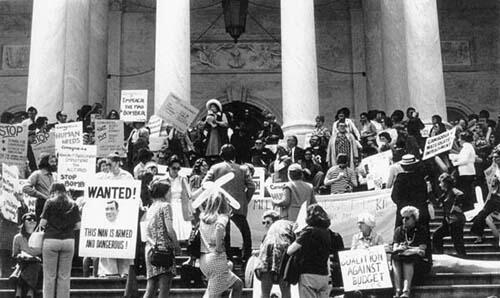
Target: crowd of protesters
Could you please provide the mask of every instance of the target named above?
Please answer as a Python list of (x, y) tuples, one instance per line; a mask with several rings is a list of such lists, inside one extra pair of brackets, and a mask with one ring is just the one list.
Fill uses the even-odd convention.
[[(367, 169), (360, 166), (362, 159), (382, 152), (391, 151), (392, 157), (388, 180), (378, 184), (378, 188), (392, 188), (391, 198), (397, 206), (394, 239), (383, 239), (376, 233), (374, 215), (364, 214), (357, 220), (360, 232), (352, 238), (352, 248), (365, 247), (386, 243), (392, 257), (396, 297), (409, 297), (413, 278), (429, 271), (432, 261), (432, 253), (443, 253), (443, 237), (451, 235), (458, 257), (467, 255), (464, 243), (465, 212), (473, 209), (477, 200), (475, 188), (481, 188), (485, 201), (484, 207), (475, 218), (471, 231), (477, 236), (476, 243), (482, 243), (485, 225), (495, 228), (492, 217), (500, 208), (500, 115), (497, 124), (485, 110), (452, 123), (444, 123), (440, 115), (432, 115), (432, 123), (423, 123), (415, 109), (397, 110), (388, 115), (383, 111), (376, 110), (360, 113), (358, 122), (351, 118), (349, 109), (341, 108), (332, 119), (332, 129), (325, 126), (325, 116), (317, 116), (315, 128), (306, 137), (305, 149), (299, 146), (299, 138), (294, 135), (285, 136), (274, 115), (266, 112), (261, 129), (251, 127), (245, 119), (223, 111), (223, 105), (217, 100), (213, 99), (206, 102), (207, 114), (185, 133), (170, 127), (161, 128), (164, 142), (160, 150), (152, 151), (149, 147), (150, 130), (145, 122), (125, 123), (124, 145), (127, 157), (114, 154), (98, 160), (96, 167), (98, 178), (123, 180), (136, 179), (142, 182), (140, 215), (147, 219), (146, 244), (138, 243), (135, 264), (138, 272), (142, 269), (149, 280), (145, 297), (152, 297), (159, 287), (161, 293), (169, 290), (172, 276), (176, 274), (176, 266), (159, 267), (151, 264), (148, 252), (159, 240), (179, 252), (179, 243), (189, 239), (193, 228), (199, 228), (201, 236), (200, 268), (208, 280), (207, 292), (214, 297), (231, 289), (236, 297), (241, 293), (242, 281), (231, 271), (229, 227), (231, 220), (242, 233), (243, 245), (241, 260), (244, 265), (252, 254), (252, 240), (247, 215), (247, 207), (256, 188), (252, 179), (254, 167), (263, 167), (271, 182), (285, 182), (283, 198), (272, 202), (278, 213), (265, 216), (269, 231), (261, 245), (258, 275), (262, 282), (264, 297), (269, 294), (271, 283), (279, 283), (285, 298), (290, 292), (276, 268), (285, 254), (293, 255), (305, 249), (312, 253), (302, 254), (304, 264), (299, 281), (301, 297), (326, 297), (328, 286), (327, 257), (344, 248), (341, 236), (329, 230), (330, 218), (314, 199), (316, 194), (337, 194), (366, 190)], [(84, 144), (94, 144), (94, 119), (119, 119), (119, 113), (113, 109), (105, 116), (103, 106), (96, 104), (78, 109), (78, 119), (69, 119), (63, 110), (56, 113), (56, 123), (49, 123), (47, 116), (38, 116), (36, 107), (29, 107), (26, 113), (15, 115), (6, 112), (1, 115), (1, 123), (24, 123), (29, 131), (25, 193), (36, 198), (35, 213), (29, 213), (24, 205), (19, 210), (19, 235), (17, 226), (1, 218), (0, 264), (2, 277), (9, 277), (13, 259), (17, 264), (15, 275), (19, 281), (15, 296), (32, 296), (43, 266), (43, 291), (46, 296), (69, 297), (69, 276), (75, 248), (74, 233), (79, 227), (81, 209), (85, 203), (81, 192), (69, 190), (54, 181), (53, 173), (57, 172), (57, 157), (54, 153), (43, 154), (38, 164), (29, 145), (37, 133), (49, 131), (59, 123), (83, 121)], [(93, 264), (94, 276), (127, 276), (132, 260), (107, 258), (93, 259), (86, 258), (83, 263), (85, 275), (90, 275), (89, 267)], [(441, 134), (455, 127), (456, 138), (452, 150), (422, 161), (426, 138)], [(228, 173), (234, 173), (234, 178), (223, 186), (227, 196), (213, 191), (197, 210), (190, 204), (209, 181), (214, 182)], [(34, 251), (28, 247), (27, 240), (35, 228), (35, 221), (46, 230), (43, 251)], [(291, 232), (303, 202), (307, 204), (307, 227), (297, 234)], [(429, 206), (443, 210), (444, 216), (440, 226), (431, 236)], [(192, 167), (192, 172), (186, 177), (178, 174), (182, 167)], [(160, 165), (167, 165), (167, 173), (158, 179)], [(228, 195), (235, 199), (237, 209), (226, 201)], [(491, 166), (494, 174), (487, 178), (483, 172)], [(334, 273), (333, 284), (339, 284), (338, 277)]]

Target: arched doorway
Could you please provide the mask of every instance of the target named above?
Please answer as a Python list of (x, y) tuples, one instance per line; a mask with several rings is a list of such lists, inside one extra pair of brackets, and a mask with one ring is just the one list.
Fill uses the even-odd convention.
[(265, 116), (261, 109), (251, 104), (245, 102), (237, 101), (233, 101), (228, 103), (223, 104), (223, 108), (224, 112), (233, 114), (230, 120), (233, 126), (244, 126), (248, 131), (251, 136), (257, 136), (258, 131), (262, 129)]

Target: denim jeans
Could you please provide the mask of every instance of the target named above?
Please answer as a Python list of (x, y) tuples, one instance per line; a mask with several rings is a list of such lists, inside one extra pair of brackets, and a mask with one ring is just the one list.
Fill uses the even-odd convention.
[(328, 275), (306, 274), (301, 274), (299, 281), (299, 297), (304, 298), (328, 298), (330, 293), (330, 288), (328, 283), (328, 279), (329, 279)]
[(43, 298), (63, 298), (70, 297), (70, 280), (75, 241), (72, 239), (45, 239), (43, 243), (42, 255), (43, 257)]

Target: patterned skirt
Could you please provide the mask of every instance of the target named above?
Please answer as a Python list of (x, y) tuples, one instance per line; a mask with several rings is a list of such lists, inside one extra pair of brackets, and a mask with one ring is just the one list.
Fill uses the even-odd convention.
[(238, 280), (238, 277), (232, 272), (229, 269), (226, 253), (206, 253), (201, 255), (200, 262), (200, 269), (207, 279), (208, 283), (206, 293), (210, 296), (219, 295), (230, 289), (229, 288)]

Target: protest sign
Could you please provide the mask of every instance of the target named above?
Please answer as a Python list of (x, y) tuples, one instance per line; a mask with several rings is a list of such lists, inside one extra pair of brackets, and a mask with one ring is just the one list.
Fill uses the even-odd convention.
[(255, 171), (253, 176), (252, 179), (255, 184), (255, 188), (254, 197), (260, 197), (260, 198), (264, 197), (265, 187), (264, 183), (265, 177), (265, 168), (261, 167), (255, 167)]
[(167, 98), (161, 106), (159, 112), (158, 110), (157, 115), (161, 118), (167, 123), (171, 125), (176, 129), (181, 132), (186, 132), (192, 122), (195, 118), (199, 111), (198, 109), (191, 105), (187, 102), (181, 99), (172, 93), (169, 93)]
[[(331, 228), (342, 236), (346, 245), (350, 244), (353, 235), (359, 232), (357, 225), (357, 220), (360, 210), (373, 214), (375, 216), (377, 225), (376, 230), (386, 241), (390, 241), (393, 236), (396, 211), (396, 206), (391, 199), (391, 193), (392, 189), (384, 189), (351, 193), (330, 195), (317, 195), (316, 199), (328, 214), (331, 220)], [(273, 209), (271, 198), (254, 198), (249, 202), (247, 218), (252, 234), (252, 242), (255, 248), (257, 248), (266, 232), (261, 223), (263, 213), (268, 210)], [(283, 194), (282, 187), (283, 184), (273, 184), (266, 186), (268, 191), (277, 198)], [(232, 246), (236, 241), (232, 239), (240, 240), (239, 232), (231, 233)], [(305, 226), (305, 215), (302, 221), (302, 223), (298, 217), (297, 222), (300, 226)]]
[(28, 208), (28, 211), (31, 212), (35, 213), (36, 198), (34, 197), (32, 197), (22, 191), (23, 187), (28, 184), (28, 180), (26, 179), (19, 179), (18, 182), (19, 189), (18, 192), (21, 193), (22, 193), (24, 202)]
[(347, 251), (338, 251), (344, 288), (345, 292), (360, 290), (392, 288), (392, 284), (387, 261), (387, 257), (384, 246), (380, 245), (381, 246), (375, 246), (365, 249), (359, 249)]
[(1, 211), (4, 218), (12, 222), (16, 223), (18, 222), (17, 211), (21, 204), (20, 203), (15, 196), (16, 189), (18, 189), (17, 182), (18, 184), (18, 169), (15, 165), (11, 166), (4, 163), (2, 166), (2, 194)]
[(452, 148), (455, 136), (456, 128), (454, 128), (436, 136), (427, 138), (424, 149), (424, 154), (422, 159), (425, 160), (435, 156), (441, 153), (448, 151)]
[(149, 139), (149, 148), (152, 152), (156, 152), (161, 150), (166, 142), (166, 137), (156, 136), (150, 136)]
[(122, 120), (102, 120), (96, 119), (95, 124), (95, 144), (97, 148), (97, 157), (105, 157), (112, 153), (117, 152), (122, 156), (126, 156), (124, 145), (124, 128)]
[(140, 181), (136, 180), (100, 180), (92, 179), (87, 182), (84, 192), (85, 202), (82, 213), (81, 229), (80, 233), (79, 252), (79, 256), (96, 257), (107, 257), (129, 259), (135, 258), (135, 252), (137, 236), (138, 211), (140, 199)]
[(33, 139), (31, 146), (36, 162), (37, 166), (40, 161), (41, 155), (42, 153), (55, 154), (55, 135), (54, 131), (49, 131), (51, 132), (41, 132), (36, 134)]
[(21, 124), (0, 124), (0, 163), (5, 163), (10, 165), (14, 165), (18, 167), (19, 171), (18, 173), (23, 173), (26, 165), (27, 153), (28, 135), (28, 131), (26, 126)]
[(366, 175), (367, 188), (370, 190), (373, 189), (382, 189), (382, 185), (387, 182), (388, 178), (390, 165), (392, 158), (392, 150), (387, 151), (383, 152), (364, 158), (363, 159), (360, 164), (361, 168), (365, 171)]
[(84, 190), (86, 183), (96, 172), (96, 145), (83, 145), (81, 146), (62, 146), (58, 152), (58, 168), (57, 181), (64, 183), (67, 189)]
[(70, 123), (63, 123), (55, 125), (55, 146), (57, 152), (63, 145), (68, 146), (79, 146), (83, 145), (83, 122), (72, 122)]
[(120, 119), (126, 122), (147, 122), (147, 110), (148, 94), (148, 90), (121, 90), (120, 115)]
[(160, 132), (162, 127), (163, 119), (155, 115), (152, 115), (150, 118), (148, 123), (147, 126), (149, 128), (150, 132), (150, 137), (158, 137), (160, 136)]

